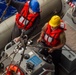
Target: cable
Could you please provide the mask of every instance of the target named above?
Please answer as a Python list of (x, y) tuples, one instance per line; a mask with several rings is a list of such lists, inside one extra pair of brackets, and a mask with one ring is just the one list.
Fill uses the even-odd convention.
[[(15, 57), (19, 50), (20, 49), (16, 50), (16, 48), (9, 56), (5, 58), (2, 62), (4, 61), (13, 54), (14, 54), (14, 55), (8, 67), (8, 70), (10, 70), (10, 66), (12, 63)], [(6, 71), (1, 75), (6, 75), (4, 74), (8, 71)]]
[[(47, 49), (51, 47), (45, 47), (34, 45), (28, 45), (26, 46), (31, 47), (42, 48), (46, 48)], [(67, 48), (61, 50), (63, 50), (72, 51), (72, 50), (73, 49), (65, 49)], [(73, 51), (76, 51), (76, 50), (73, 50)]]
[(72, 17), (71, 18), (74, 24), (76, 24), (76, 23)]
[(3, 12), (0, 19), (0, 24), (2, 20), (2, 19), (6, 13), (7, 10), (11, 2), (11, 0), (9, 0), (9, 3), (8, 1), (7, 6)]

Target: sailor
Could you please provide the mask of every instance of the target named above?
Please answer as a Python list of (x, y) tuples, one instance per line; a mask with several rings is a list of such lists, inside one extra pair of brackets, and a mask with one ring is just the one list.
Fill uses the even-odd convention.
[[(38, 25), (40, 21), (40, 6), (38, 1), (36, 0), (27, 0), (25, 3), (17, 1), (11, 0), (6, 0), (6, 3), (14, 7), (17, 9), (18, 13), (16, 13), (15, 22), (14, 28), (12, 32), (12, 41), (14, 39), (16, 42), (19, 41), (21, 33), (22, 33), (23, 30), (24, 34), (28, 35), (29, 38), (31, 34), (35, 29)], [(9, 3), (10, 1), (10, 4)]]
[(58, 65), (59, 61), (60, 63), (61, 51), (62, 53), (62, 48), (65, 44), (66, 42), (66, 38), (64, 30), (65, 31), (66, 30), (65, 25), (62, 21), (60, 17), (58, 15), (54, 15), (50, 20), (50, 21), (45, 24), (42, 29), (40, 36), (37, 40), (38, 43), (42, 45), (44, 45), (42, 46), (47, 48), (48, 46), (47, 52), (43, 49), (44, 54), (46, 54), (45, 57), (47, 54), (47, 57), (50, 53), (51, 54), (53, 62), (55, 65), (55, 75), (59, 75), (58, 72), (59, 74)]

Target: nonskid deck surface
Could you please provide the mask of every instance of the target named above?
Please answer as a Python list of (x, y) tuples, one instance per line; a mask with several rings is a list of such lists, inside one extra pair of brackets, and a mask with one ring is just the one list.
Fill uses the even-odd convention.
[(66, 45), (68, 45), (68, 47), (76, 53), (76, 30), (71, 26), (67, 23), (66, 22), (66, 27), (67, 29), (65, 33), (66, 33)]

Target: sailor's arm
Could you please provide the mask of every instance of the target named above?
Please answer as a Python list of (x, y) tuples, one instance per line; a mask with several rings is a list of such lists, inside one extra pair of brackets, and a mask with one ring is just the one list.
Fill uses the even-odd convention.
[(44, 34), (47, 28), (47, 24), (49, 23), (46, 23), (42, 28), (42, 29), (39, 39), (38, 38), (37, 42), (41, 42)]

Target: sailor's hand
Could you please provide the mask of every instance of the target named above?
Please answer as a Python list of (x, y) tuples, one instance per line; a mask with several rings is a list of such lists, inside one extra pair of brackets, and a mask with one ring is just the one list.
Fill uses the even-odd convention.
[(42, 40), (41, 36), (38, 40), (37, 38), (37, 43), (41, 42)]
[(19, 42), (20, 41), (20, 37), (18, 37), (14, 39), (14, 42)]
[(51, 53), (55, 50), (53, 48), (49, 48), (48, 51), (48, 53)]

